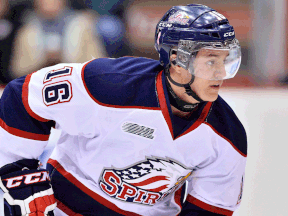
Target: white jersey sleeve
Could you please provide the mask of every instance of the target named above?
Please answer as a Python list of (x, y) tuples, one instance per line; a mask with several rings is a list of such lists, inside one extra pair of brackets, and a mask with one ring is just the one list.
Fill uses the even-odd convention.
[(28, 86), (29, 90), (28, 101), (29, 106), (33, 113), (42, 117), (43, 118), (55, 121), (64, 131), (71, 135), (83, 135), (89, 138), (97, 135), (97, 128), (95, 128), (95, 122), (91, 121), (91, 117), (97, 115), (97, 107), (93, 101), (89, 96), (82, 81), (81, 73), (82, 69), (85, 64), (59, 64), (48, 68), (45, 68), (32, 75)]
[(0, 103), (0, 146), (1, 150), (0, 155), (0, 167), (6, 164), (25, 158), (32, 158), (36, 159), (40, 156), (48, 142), (51, 127), (55, 126), (55, 122), (57, 122), (56, 127), (61, 126), (68, 134), (75, 135), (80, 134), (89, 137), (97, 135), (97, 127), (89, 125), (89, 118), (93, 115), (97, 115), (97, 109), (95, 105), (91, 107), (92, 101), (89, 97), (82, 82), (81, 73), (82, 67), (86, 64), (59, 64), (51, 67), (44, 68), (27, 76), (16, 79), (11, 82), (5, 87)]

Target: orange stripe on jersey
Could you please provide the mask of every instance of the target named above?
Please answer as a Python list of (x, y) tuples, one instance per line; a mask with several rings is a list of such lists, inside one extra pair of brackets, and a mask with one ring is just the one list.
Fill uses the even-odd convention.
[(119, 208), (114, 204), (105, 199), (96, 193), (92, 191), (75, 178), (72, 174), (66, 171), (58, 161), (51, 159), (49, 159), (47, 163), (48, 163), (54, 167), (59, 173), (69, 181), (76, 186), (81, 190), (99, 203), (116, 212), (124, 215), (135, 216), (141, 216), (137, 214), (132, 212), (125, 211)]
[(174, 137), (173, 128), (172, 122), (170, 117), (167, 105), (167, 102), (165, 98), (165, 94), (163, 89), (162, 76), (163, 71), (161, 71), (158, 75), (156, 84), (159, 101), (162, 112), (166, 122), (169, 128), (171, 135), (173, 138), (173, 140), (177, 139), (182, 136), (194, 130), (204, 122), (209, 112), (212, 105), (212, 101), (207, 103), (202, 111), (201, 115), (199, 117), (191, 127), (187, 129), (184, 133), (180, 134), (177, 138)]
[(69, 208), (61, 202), (55, 198), (55, 199), (57, 203), (57, 208), (58, 208), (65, 213), (70, 216), (83, 216), (80, 214), (76, 213)]
[(201, 208), (211, 212), (227, 216), (232, 216), (233, 212), (234, 211), (232, 211), (218, 207), (210, 205), (201, 201), (190, 195), (188, 195), (186, 201), (190, 202), (190, 203), (195, 205)]
[(204, 123), (209, 126), (209, 128), (210, 126), (212, 130), (221, 137), (231, 144), (234, 149), (240, 154), (244, 157), (247, 157), (247, 155), (241, 152), (231, 141), (216, 130), (213, 126), (206, 122)]
[(22, 92), (22, 98), (23, 104), (25, 108), (29, 115), (37, 120), (43, 122), (45, 122), (50, 121), (46, 119), (41, 117), (32, 111), (29, 105), (28, 99), (29, 89), (29, 84), (31, 77), (33, 73), (28, 75), (27, 75), (25, 79), (25, 81), (23, 85)]
[(160, 106), (165, 120), (169, 128), (172, 138), (175, 139), (173, 131), (172, 123), (170, 117), (169, 112), (167, 107), (167, 103), (165, 98), (164, 89), (163, 91), (162, 75), (163, 71), (161, 71), (157, 76), (156, 82), (156, 86), (159, 100)]
[(176, 138), (178, 138), (192, 131), (202, 124), (205, 120), (209, 112), (212, 105), (212, 102), (208, 102), (205, 106), (200, 116), (193, 125), (182, 134), (178, 137)]
[(48, 141), (50, 135), (37, 134), (20, 130), (9, 126), (1, 119), (0, 120), (0, 125), (4, 130), (13, 135), (24, 138), (40, 141)]

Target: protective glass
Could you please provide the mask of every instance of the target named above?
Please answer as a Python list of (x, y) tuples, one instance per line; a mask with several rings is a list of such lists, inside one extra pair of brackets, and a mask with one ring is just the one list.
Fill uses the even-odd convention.
[(192, 75), (208, 80), (221, 80), (233, 78), (235, 76), (239, 69), (241, 61), (241, 50), (238, 40), (234, 39), (235, 40), (223, 43), (219, 42), (211, 42), (205, 43), (201, 42), (191, 43), (191, 41), (183, 43), (179, 43), (177, 51), (177, 64), (189, 71)]

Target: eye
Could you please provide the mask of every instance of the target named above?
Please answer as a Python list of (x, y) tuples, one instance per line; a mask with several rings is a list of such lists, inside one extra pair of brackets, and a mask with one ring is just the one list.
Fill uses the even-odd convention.
[(232, 58), (228, 58), (228, 57), (223, 60), (224, 65), (225, 65), (231, 62), (232, 61), (234, 60)]
[(213, 60), (211, 60), (206, 63), (208, 66), (213, 66), (215, 63), (215, 61)]

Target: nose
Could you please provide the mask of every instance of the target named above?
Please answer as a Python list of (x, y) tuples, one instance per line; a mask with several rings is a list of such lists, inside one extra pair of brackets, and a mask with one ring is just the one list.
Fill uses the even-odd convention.
[(222, 64), (215, 70), (214, 75), (214, 79), (217, 80), (223, 80), (226, 75), (225, 65), (223, 64)]

